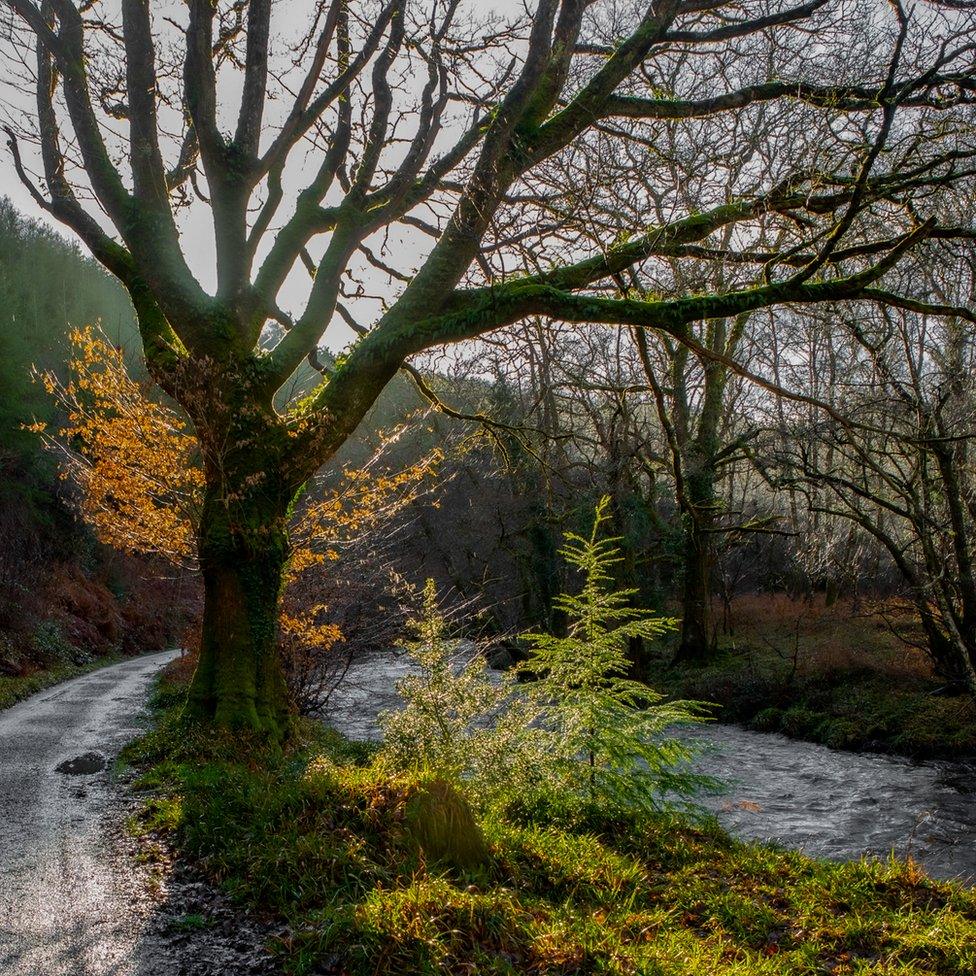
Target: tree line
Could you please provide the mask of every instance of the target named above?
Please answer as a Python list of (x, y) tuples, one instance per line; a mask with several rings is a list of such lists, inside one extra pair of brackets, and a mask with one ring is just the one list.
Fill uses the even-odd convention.
[[(772, 512), (748, 510), (761, 496), (727, 473), (744, 471), (831, 528), (842, 513), (903, 561), (955, 677), (973, 687), (965, 535), (971, 512), (958, 476), (965, 468), (965, 384), (954, 394), (930, 373), (936, 361), (962, 381), (928, 323), (970, 322), (958, 271), (971, 245), (973, 14), (958, 4), (831, 0), (806, 2), (655, 0), (635, 6), (543, 0), (511, 18), (467, 11), (459, 4), (324, 2), (300, 19), (263, 0), (227, 5), (194, 0), (167, 17), (142, 0), (124, 0), (119, 17), (62, 0), (5, 0), (17, 122), (7, 130), (13, 167), (38, 206), (68, 226), (129, 291), (149, 372), (192, 420), (205, 480), (195, 545), (205, 592), (200, 663), (190, 697), (198, 715), (278, 736), (287, 714), (276, 644), (281, 585), (291, 552), (289, 516), (306, 483), (343, 448), (391, 379), (404, 370), (428, 400), (435, 393), (410, 361), (431, 350), (479, 339), (537, 384), (529, 400), (547, 452), (574, 469), (599, 455), (611, 477), (615, 519), (630, 520), (633, 479), (671, 491), (681, 533), (683, 596), (682, 657), (708, 655), (716, 537), (759, 531)], [(183, 247), (190, 214), (210, 216), (215, 274), (211, 288)], [(339, 322), (358, 336), (341, 356), (324, 357), (318, 347)], [(281, 400), (305, 362), (319, 374), (311, 390)], [(931, 523), (947, 530), (948, 549), (929, 543)], [(836, 499), (866, 490), (865, 508)], [(947, 589), (940, 574), (951, 568), (959, 579)], [(307, 286), (299, 296), (291, 284), (307, 272)], [(635, 556), (621, 570), (641, 577)], [(25, 66), (32, 104), (23, 106)]]

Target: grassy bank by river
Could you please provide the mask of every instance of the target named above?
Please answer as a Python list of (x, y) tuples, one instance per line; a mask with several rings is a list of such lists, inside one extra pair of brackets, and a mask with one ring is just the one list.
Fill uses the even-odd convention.
[(386, 779), (370, 767), (368, 753), (315, 726), (307, 726), (288, 750), (246, 752), (240, 739), (189, 731), (177, 716), (186, 676), (172, 667), (160, 688), (156, 729), (127, 749), (125, 759), (141, 768), (145, 802), (134, 826), (150, 845), (161, 836), (244, 904), (288, 925), (275, 948), (287, 973), (412, 974), (658, 974), (662, 976), (772, 976), (780, 974), (969, 974), (976, 970), (976, 892), (930, 881), (914, 865), (894, 862), (827, 863), (763, 846), (738, 843), (709, 821), (698, 824), (668, 816), (620, 822), (596, 815), (571, 822), (540, 809), (512, 809), (485, 817), (482, 826), (491, 851), (487, 866), (465, 872), (430, 863), (408, 829), (416, 782)]
[[(782, 595), (742, 598), (734, 604), (734, 633), (720, 636), (718, 654), (706, 664), (674, 667), (661, 660), (650, 676), (651, 685), (678, 696), (720, 703), (715, 716), (721, 721), (741, 723), (758, 731), (784, 733), (788, 736), (853, 751), (875, 750), (922, 758), (976, 756), (976, 701), (969, 695), (947, 695), (924, 654), (895, 637), (883, 618), (841, 603), (828, 608), (821, 599), (812, 602), (794, 601)], [(910, 620), (896, 620), (897, 627), (912, 637)]]

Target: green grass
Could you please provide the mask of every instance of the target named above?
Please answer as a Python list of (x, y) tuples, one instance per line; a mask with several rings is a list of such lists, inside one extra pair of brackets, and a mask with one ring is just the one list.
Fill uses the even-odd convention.
[(81, 665), (69, 664), (60, 664), (56, 666), (38, 670), (24, 676), (0, 676), (0, 710), (5, 709), (37, 693), (62, 682), (108, 665), (116, 663), (122, 659), (120, 655), (109, 655)]
[(207, 928), (209, 924), (205, 916), (198, 913), (191, 913), (182, 915), (170, 922), (170, 929), (174, 931), (187, 933), (201, 930)]
[(289, 749), (272, 751), (235, 737), (191, 729), (178, 719), (180, 689), (163, 685), (156, 728), (126, 750), (125, 759), (143, 771), (137, 787), (146, 793), (136, 830), (165, 833), (180, 855), (190, 858), (241, 903), (288, 924), (291, 935), (274, 944), (284, 972), (298, 974), (322, 969), (352, 974), (659, 974), (663, 976), (733, 976), (851, 974), (970, 976), (976, 971), (976, 893), (929, 880), (914, 865), (893, 861), (838, 864), (810, 859), (798, 853), (734, 841), (709, 820), (697, 823), (665, 815), (628, 820), (515, 806), (481, 819), (491, 855), (486, 866), (463, 872), (428, 862), (411, 836), (408, 811), (418, 784), (408, 779), (389, 779), (371, 766), (369, 752), (315, 726), (305, 726)]

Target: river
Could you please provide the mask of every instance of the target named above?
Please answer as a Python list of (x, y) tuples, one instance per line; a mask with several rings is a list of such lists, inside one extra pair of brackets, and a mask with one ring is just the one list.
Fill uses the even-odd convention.
[[(731, 833), (744, 839), (772, 841), (817, 856), (835, 859), (911, 854), (934, 877), (976, 883), (976, 761), (920, 762), (872, 753), (848, 753), (774, 734), (752, 732), (733, 725), (710, 724), (685, 732), (704, 748), (697, 765), (728, 785), (725, 794), (701, 801)], [(410, 672), (408, 659), (390, 652), (356, 662), (330, 700), (326, 720), (350, 738), (364, 741), (378, 738), (378, 714), (397, 705), (396, 680)]]

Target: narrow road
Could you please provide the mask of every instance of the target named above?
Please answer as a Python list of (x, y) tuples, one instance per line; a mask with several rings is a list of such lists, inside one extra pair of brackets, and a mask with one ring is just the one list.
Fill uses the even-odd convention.
[(121, 791), (111, 776), (112, 765), (121, 747), (139, 732), (149, 685), (154, 674), (178, 652), (170, 651), (124, 661), (50, 689), (0, 713), (0, 973), (7, 976), (119, 976), (153, 971), (138, 961), (136, 947), (146, 923), (147, 907), (135, 895), (136, 875), (114, 846), (111, 825), (118, 827)]

